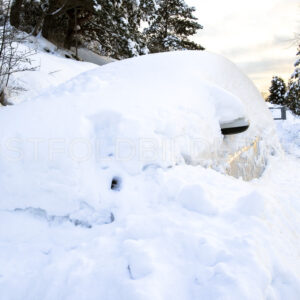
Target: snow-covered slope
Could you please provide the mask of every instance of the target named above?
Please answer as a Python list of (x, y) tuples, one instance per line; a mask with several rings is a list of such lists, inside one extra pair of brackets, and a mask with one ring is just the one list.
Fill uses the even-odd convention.
[(10, 101), (17, 103), (24, 101), (26, 99), (30, 99), (42, 93), (43, 90), (48, 89), (52, 89), (57, 86), (84, 72), (97, 67), (95, 64), (85, 62), (79, 63), (73, 59), (66, 59), (66, 56), (71, 57), (71, 52), (64, 50), (60, 50), (53, 44), (40, 36), (37, 38), (31, 37), (27, 39), (27, 43), (22, 44), (18, 44), (18, 51), (23, 52), (31, 51), (32, 55), (30, 56), (31, 62), (30, 67), (36, 67), (36, 71), (27, 71), (13, 74), (10, 85), (22, 90), (22, 92), (14, 93)]
[[(280, 155), (274, 123), (258, 92), (250, 81), (228, 61), (210, 53), (187, 52), (157, 55), (118, 62), (83, 73), (67, 82), (44, 91), (39, 95), (12, 107), (0, 108), (0, 299), (101, 299), (110, 300), (179, 299), (296, 299), (300, 293), (299, 258), (300, 247), (299, 238), (300, 225), (299, 180), (297, 176), (300, 165), (298, 158)], [(259, 135), (262, 141), (259, 149), (268, 159), (267, 169), (261, 178), (248, 182), (236, 179), (202, 166), (211, 163), (224, 142), (219, 123), (243, 115), (251, 121), (251, 128), (239, 137), (227, 140), (228, 147), (233, 149)]]

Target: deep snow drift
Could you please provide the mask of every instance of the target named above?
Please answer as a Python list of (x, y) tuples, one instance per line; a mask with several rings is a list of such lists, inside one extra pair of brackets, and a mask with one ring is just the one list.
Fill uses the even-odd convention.
[[(89, 71), (18, 105), (0, 110), (1, 143), (0, 148), (0, 299), (133, 299), (298, 299), (300, 292), (300, 240), (299, 159), (295, 156), (298, 146), (290, 147), (290, 154), (283, 155), (280, 150), (273, 121), (258, 92), (249, 80), (228, 61), (208, 53), (189, 52), (166, 55), (159, 55), (158, 63), (150, 57), (123, 61)], [(233, 151), (257, 135), (262, 139), (260, 150), (267, 160), (266, 169), (261, 178), (246, 182), (203, 167), (214, 159), (214, 154), (224, 141), (218, 123), (241, 115), (247, 117), (251, 123), (250, 130), (236, 139), (230, 138), (228, 147)], [(298, 133), (283, 124), (278, 127), (283, 144), (287, 140), (293, 145)], [(193, 140), (202, 141), (194, 147), (187, 147)], [(73, 64), (79, 67), (80, 63), (69, 60), (68, 64)], [(50, 66), (52, 57), (46, 56)], [(175, 138), (177, 143), (168, 143)]]

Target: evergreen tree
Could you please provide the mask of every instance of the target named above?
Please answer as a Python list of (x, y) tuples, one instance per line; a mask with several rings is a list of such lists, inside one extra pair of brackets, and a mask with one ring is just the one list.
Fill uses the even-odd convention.
[(143, 21), (150, 22), (156, 17), (156, 11), (158, 7), (157, 1), (160, 1), (158, 0), (140, 0), (139, 9), (140, 17)]
[(277, 76), (274, 76), (272, 79), (270, 88), (269, 89), (270, 94), (269, 95), (267, 99), (267, 101), (273, 104), (284, 105), (285, 103), (286, 85), (283, 80), (283, 79)]
[(300, 115), (300, 44), (298, 47), (297, 57), (298, 57), (294, 65), (295, 69), (290, 79), (287, 92), (286, 94), (286, 98), (287, 104), (290, 110), (297, 115)]
[[(100, 54), (119, 59), (155, 52), (183, 49), (204, 49), (200, 46), (189, 40), (189, 36), (195, 34), (197, 30), (203, 27), (196, 22), (197, 19), (192, 15), (195, 9), (187, 6), (183, 0), (13, 0), (10, 14), (11, 24), (17, 28), (36, 35), (41, 32), (44, 37), (58, 46), (68, 49), (82, 45), (96, 51)], [(145, 32), (141, 30), (141, 22), (148, 23), (149, 27)]]
[(300, 115), (300, 86), (295, 84), (294, 84), (292, 80), (289, 80), (288, 89), (285, 100), (286, 101), (286, 105), (294, 114), (299, 115)]
[(98, 0), (99, 9), (96, 12), (91, 21), (82, 27), (82, 37), (89, 43), (98, 45), (99, 50), (102, 54), (119, 59), (126, 58), (147, 53), (143, 36), (139, 29), (142, 18), (142, 14), (140, 12), (138, 3), (134, 0), (112, 0), (108, 1)]
[(151, 53), (162, 52), (176, 50), (184, 50), (188, 49), (193, 50), (203, 50), (203, 47), (188, 39), (188, 38), (196, 33), (198, 29), (204, 28), (197, 22), (197, 18), (193, 14), (196, 8), (190, 7), (182, 0), (158, 0), (157, 3), (158, 7), (155, 13), (151, 19), (149, 28), (145, 30), (148, 42), (148, 47)]

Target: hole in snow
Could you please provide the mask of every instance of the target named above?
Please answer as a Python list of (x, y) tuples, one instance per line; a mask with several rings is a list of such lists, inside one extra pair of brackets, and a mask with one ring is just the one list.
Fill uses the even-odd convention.
[(190, 155), (183, 153), (181, 153), (182, 156), (184, 160), (185, 164), (190, 165), (192, 164), (192, 159)]
[(115, 220), (115, 217), (113, 213), (110, 214), (110, 220), (112, 224)]
[(130, 265), (128, 265), (127, 268), (129, 275), (130, 279), (134, 280), (134, 277), (133, 277)]
[(121, 189), (121, 183), (122, 181), (120, 177), (113, 177), (111, 184), (111, 190), (118, 191), (122, 190)]

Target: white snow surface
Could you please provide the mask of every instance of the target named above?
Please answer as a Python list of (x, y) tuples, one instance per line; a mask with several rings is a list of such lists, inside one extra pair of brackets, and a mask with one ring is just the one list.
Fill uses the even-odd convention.
[[(54, 85), (17, 105), (0, 109), (0, 299), (114, 300), (175, 299), (300, 299), (300, 224), (299, 143), (298, 119), (289, 119), (289, 126), (278, 123), (277, 130), (266, 106), (255, 87), (233, 64), (221, 57), (205, 52), (180, 52), (136, 58), (114, 63), (91, 70), (59, 85)], [(200, 165), (200, 161), (211, 159), (223, 142), (219, 122), (245, 116), (251, 123), (249, 130), (237, 137), (237, 145), (258, 136), (262, 139), (261, 152), (265, 153), (267, 161), (266, 170), (260, 178), (248, 182), (225, 175)], [(61, 58), (57, 63), (68, 74), (65, 64), (80, 69), (83, 63)], [(289, 149), (289, 153), (282, 154), (275, 131), (278, 131), (284, 149)], [(52, 65), (53, 55), (46, 58), (46, 65)], [(38, 78), (32, 75), (32, 85), (38, 85)]]

